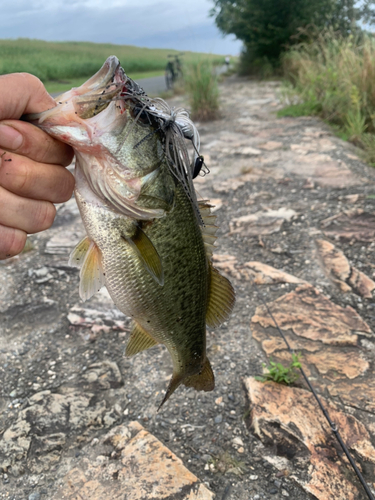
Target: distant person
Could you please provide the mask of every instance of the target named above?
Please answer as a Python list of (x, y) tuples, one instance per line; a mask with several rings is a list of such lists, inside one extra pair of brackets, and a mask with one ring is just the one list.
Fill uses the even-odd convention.
[(166, 70), (169, 71), (172, 77), (173, 82), (174, 81), (176, 77), (175, 69), (175, 65), (174, 65), (173, 61), (168, 61), (166, 66)]
[(50, 227), (54, 220), (56, 212), (54, 204), (64, 202), (70, 199), (74, 186), (74, 176), (63, 167), (71, 163), (73, 156), (72, 148), (54, 139), (33, 125), (19, 120), (23, 114), (43, 111), (57, 105), (52, 97), (48, 94), (40, 80), (32, 75), (24, 73), (19, 73), (0, 76), (0, 260), (19, 254), (23, 250), (26, 240), (27, 234), (39, 232)]
[(168, 90), (173, 88), (173, 84), (176, 78), (175, 66), (174, 65), (173, 61), (169, 60), (166, 65), (165, 74), (165, 76), (166, 86)]
[(229, 70), (230, 62), (230, 56), (226, 56), (225, 59), (225, 63), (227, 71)]

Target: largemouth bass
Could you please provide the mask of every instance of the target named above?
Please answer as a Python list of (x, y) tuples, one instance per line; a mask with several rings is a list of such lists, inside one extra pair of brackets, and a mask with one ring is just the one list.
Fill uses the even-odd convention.
[[(201, 162), (199, 154), (199, 135), (184, 110), (171, 110), (161, 99), (149, 99), (137, 84), (126, 76), (116, 57), (111, 56), (97, 73), (84, 84), (58, 97), (54, 108), (27, 118), (51, 135), (71, 145), (76, 153), (76, 182), (75, 195), (87, 235), (72, 252), (69, 263), (80, 267), (80, 297), (86, 301), (104, 285), (118, 308), (134, 320), (126, 352), (127, 357), (160, 343), (164, 344), (172, 357), (173, 373), (161, 407), (180, 384), (200, 390), (211, 391), (214, 387), (214, 376), (206, 352), (206, 324), (214, 328), (227, 319), (234, 305), (234, 291), (229, 281), (212, 266), (212, 252), (216, 229), (208, 202), (197, 201), (193, 184), (194, 158)], [(191, 166), (185, 143), (191, 141), (196, 151)]]

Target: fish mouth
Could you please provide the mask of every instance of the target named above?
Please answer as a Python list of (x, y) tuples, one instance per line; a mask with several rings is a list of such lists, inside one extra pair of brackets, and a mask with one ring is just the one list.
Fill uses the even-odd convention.
[(125, 83), (126, 79), (126, 75), (121, 67), (120, 62), (116, 56), (109, 56), (103, 65), (96, 74), (95, 74), (80, 87), (76, 90), (80, 91), (80, 94), (85, 93), (92, 91), (99, 90), (116, 81), (116, 83)]
[(80, 87), (72, 90), (56, 99), (58, 103), (65, 100), (68, 93), (72, 101), (76, 114), (82, 119), (87, 119), (97, 115), (107, 107), (113, 101), (118, 99), (120, 95), (126, 91), (126, 84), (129, 79), (122, 68), (118, 59), (116, 56), (110, 56), (106, 60), (101, 69)]
[(41, 126), (47, 126), (47, 123), (53, 125), (57, 116), (56, 124), (58, 125), (64, 115), (67, 121), (71, 123), (76, 122), (78, 118), (85, 120), (95, 116), (108, 107), (111, 102), (120, 99), (120, 96), (128, 92), (129, 82), (134, 83), (126, 75), (120, 64), (120, 62), (116, 56), (110, 56), (96, 74), (95, 74), (79, 87), (71, 89), (55, 98), (56, 106), (43, 112), (25, 115), (23, 119)]

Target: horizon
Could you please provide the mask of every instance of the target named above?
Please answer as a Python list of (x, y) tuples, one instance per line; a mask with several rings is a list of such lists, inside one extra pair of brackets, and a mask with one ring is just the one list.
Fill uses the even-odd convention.
[(215, 24), (214, 18), (210, 16), (210, 11), (214, 6), (214, 0), (190, 0), (187, 5), (178, 4), (173, 0), (139, 0), (136, 5), (130, 0), (106, 0), (105, 4), (100, 0), (33, 0), (14, 0), (3, 5), (0, 21), (0, 32), (3, 40), (15, 40), (20, 38), (50, 42), (77, 42), (106, 43), (116, 45), (128, 45), (150, 49), (154, 48), (207, 53), (222, 55), (239, 55), (242, 45), (233, 35), (223, 36)]
[(236, 55), (224, 53), (217, 53), (207, 52), (203, 50), (198, 51), (192, 50), (188, 50), (180, 51), (178, 49), (171, 47), (152, 47), (133, 44), (109, 42), (99, 42), (88, 40), (45, 40), (40, 38), (20, 37), (15, 38), (15, 37), (6, 38), (0, 37), (0, 41), (11, 41), (26, 40), (38, 42), (53, 43), (63, 43), (82, 44), (107, 45), (122, 47), (122, 46), (133, 47), (141, 49), (156, 50), (168, 50), (182, 52), (201, 53), (205, 54), (224, 55), (232, 55), (233, 57), (237, 57)]

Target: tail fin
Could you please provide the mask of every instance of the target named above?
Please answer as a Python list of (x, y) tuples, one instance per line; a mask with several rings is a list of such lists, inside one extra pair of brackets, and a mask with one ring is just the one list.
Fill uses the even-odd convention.
[(183, 381), (184, 385), (188, 387), (192, 387), (199, 391), (212, 391), (215, 386), (215, 381), (213, 372), (208, 358), (206, 358), (205, 362), (200, 372), (187, 378)]
[(188, 377), (184, 379), (180, 375), (174, 374), (171, 379), (167, 390), (165, 395), (158, 409), (159, 410), (181, 383), (188, 387), (192, 387), (199, 391), (212, 391), (215, 386), (215, 381), (214, 376), (209, 360), (206, 358), (205, 362), (200, 372), (194, 375)]

